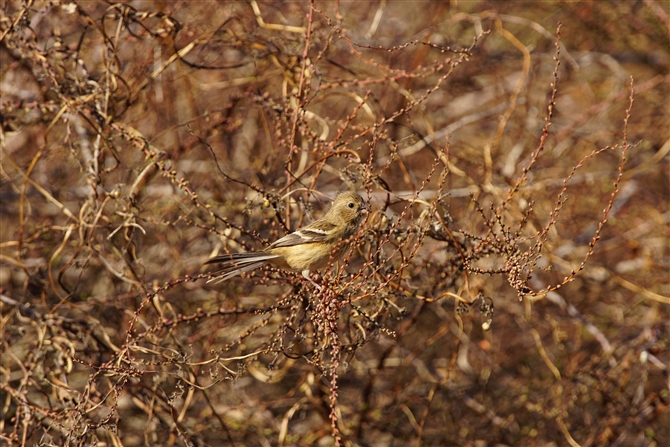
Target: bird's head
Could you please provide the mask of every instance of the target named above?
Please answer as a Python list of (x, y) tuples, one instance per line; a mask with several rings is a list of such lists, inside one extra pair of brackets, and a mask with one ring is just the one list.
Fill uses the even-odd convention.
[(366, 203), (360, 195), (354, 192), (348, 192), (344, 192), (337, 196), (329, 213), (333, 213), (339, 219), (348, 223), (359, 222), (362, 217), (367, 211)]

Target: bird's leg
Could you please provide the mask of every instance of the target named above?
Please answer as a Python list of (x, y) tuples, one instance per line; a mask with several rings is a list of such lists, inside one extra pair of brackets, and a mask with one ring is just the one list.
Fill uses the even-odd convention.
[(310, 274), (310, 270), (303, 270), (302, 273), (303, 277), (304, 277), (311, 283), (321, 292), (323, 292), (323, 286), (318, 283), (313, 279), (311, 278)]

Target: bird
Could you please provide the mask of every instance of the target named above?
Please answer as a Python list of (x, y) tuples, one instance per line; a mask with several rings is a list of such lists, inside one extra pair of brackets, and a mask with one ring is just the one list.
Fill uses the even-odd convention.
[(345, 241), (357, 232), (363, 217), (367, 212), (366, 203), (358, 193), (347, 191), (338, 195), (327, 213), (321, 218), (277, 240), (261, 251), (220, 255), (206, 261), (205, 265), (220, 264), (219, 268), (210, 274), (218, 275), (210, 280), (222, 282), (244, 273), (249, 272), (270, 263), (287, 270), (301, 272), (304, 277), (311, 282), (310, 272), (324, 268), (341, 258), (349, 247)]

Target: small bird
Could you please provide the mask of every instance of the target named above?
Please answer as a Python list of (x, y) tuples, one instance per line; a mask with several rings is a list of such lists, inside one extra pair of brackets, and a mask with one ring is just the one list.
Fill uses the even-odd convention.
[(221, 264), (220, 268), (212, 273), (222, 275), (214, 278), (220, 282), (253, 270), (269, 263), (276, 265), (284, 269), (295, 271), (300, 271), (305, 278), (311, 281), (309, 275), (310, 271), (322, 269), (331, 263), (340, 259), (346, 251), (348, 245), (344, 241), (357, 232), (361, 219), (367, 212), (366, 204), (360, 195), (354, 192), (345, 192), (338, 195), (327, 214), (307, 226), (287, 235), (276, 241), (260, 252), (239, 253), (220, 255), (209, 260), (204, 264)]

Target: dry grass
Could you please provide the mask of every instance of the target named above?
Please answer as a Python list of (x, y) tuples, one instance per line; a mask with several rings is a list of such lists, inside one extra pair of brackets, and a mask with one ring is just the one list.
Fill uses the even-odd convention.
[[(650, 0), (639, 3), (457, 3), (429, 2), (273, 3), (155, 2), (3, 3), (0, 23), (1, 103), (0, 271), (2, 350), (0, 377), (0, 440), (11, 445), (342, 445), (353, 446), (458, 445), (666, 445), (670, 439), (670, 305), (668, 223), (670, 127), (668, 100), (670, 47), (667, 4)], [(295, 273), (270, 268), (217, 285), (202, 264), (215, 253), (256, 250), (322, 214), (337, 191), (356, 188), (373, 208), (345, 260), (321, 273), (322, 292)]]

